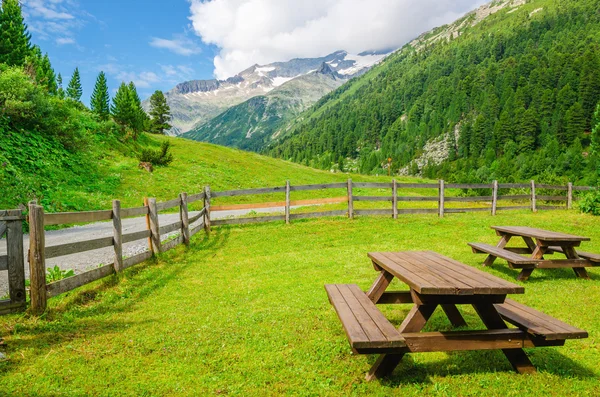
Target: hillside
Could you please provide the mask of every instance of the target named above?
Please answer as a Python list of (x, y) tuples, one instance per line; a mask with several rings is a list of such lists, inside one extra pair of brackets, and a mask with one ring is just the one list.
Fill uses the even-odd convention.
[(288, 133), (266, 151), (272, 155), (326, 169), (340, 160), (365, 173), (381, 173), (388, 157), (392, 157), (394, 171), (463, 181), (516, 180), (535, 178), (539, 180), (565, 179), (580, 180), (592, 185), (598, 182), (598, 156), (588, 153), (593, 113), (600, 98), (600, 17), (596, 1), (569, 1), (532, 0), (530, 1), (495, 1), (467, 15), (453, 24), (426, 33), (365, 74), (326, 96), (292, 122)]
[(316, 102), (322, 97), (347, 81), (346, 77), (332, 70), (328, 63), (323, 63), (318, 70), (293, 79), (274, 89), (267, 94), (254, 97), (240, 104), (230, 108), (218, 116), (184, 134), (183, 137), (200, 141), (204, 141), (247, 150), (259, 151), (275, 137), (279, 128), (287, 121), (298, 115)]

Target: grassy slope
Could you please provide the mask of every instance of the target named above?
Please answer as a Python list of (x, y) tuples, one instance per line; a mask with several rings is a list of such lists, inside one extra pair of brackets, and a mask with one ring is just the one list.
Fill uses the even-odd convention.
[[(571, 270), (537, 270), (525, 285), (526, 294), (514, 298), (589, 331), (590, 339), (568, 341), (565, 347), (532, 349), (528, 351), (539, 372), (531, 376), (517, 375), (499, 351), (413, 354), (407, 356), (389, 381), (365, 383), (364, 375), (376, 357), (372, 355), (353, 356), (336, 315), (329, 304), (323, 287), (324, 283), (355, 283), (366, 290), (376, 275), (366, 256), (367, 251), (384, 250), (432, 249), (478, 268), (484, 256), (472, 254), (466, 241), (496, 242), (497, 238), (489, 227), (493, 224), (522, 224), (587, 235), (593, 239), (583, 248), (600, 253), (600, 232), (595, 218), (573, 212), (542, 212), (535, 214), (524, 212), (505, 212), (494, 218), (486, 214), (459, 214), (440, 219), (432, 215), (402, 216), (398, 221), (373, 217), (350, 221), (342, 218), (296, 222), (285, 228), (281, 223), (215, 229), (209, 240), (200, 233), (187, 251), (182, 246), (154, 262), (128, 270), (120, 277), (97, 282), (50, 301), (51, 310), (42, 318), (14, 315), (0, 318), (0, 329), (7, 343), (8, 361), (0, 362), (0, 384), (5, 395), (216, 395), (322, 395), (423, 396), (513, 395), (526, 396), (598, 395), (600, 391), (598, 360), (600, 318), (597, 314), (600, 297), (600, 268), (590, 270), (592, 281), (577, 280)], [(512, 281), (517, 273), (500, 261), (484, 271)], [(397, 325), (408, 312), (408, 305), (382, 307), (388, 317)], [(438, 310), (429, 327), (448, 330), (449, 324)], [(480, 327), (471, 308), (462, 310), (471, 326)]]

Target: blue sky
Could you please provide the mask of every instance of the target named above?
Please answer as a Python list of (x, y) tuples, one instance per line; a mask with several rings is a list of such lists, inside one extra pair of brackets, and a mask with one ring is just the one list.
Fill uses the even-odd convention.
[(56, 72), (62, 74), (65, 87), (75, 67), (79, 67), (83, 85), (83, 102), (88, 103), (98, 72), (106, 72), (112, 95), (121, 82), (134, 81), (143, 100), (158, 89), (166, 91), (181, 82), (194, 79), (228, 78), (256, 63), (263, 64), (300, 57), (320, 57), (341, 49), (355, 54), (365, 51), (398, 48), (427, 30), (454, 21), (486, 0), (455, 0), (451, 1), (427, 0), (160, 0), (22, 0), (24, 16), (34, 43), (49, 55)]

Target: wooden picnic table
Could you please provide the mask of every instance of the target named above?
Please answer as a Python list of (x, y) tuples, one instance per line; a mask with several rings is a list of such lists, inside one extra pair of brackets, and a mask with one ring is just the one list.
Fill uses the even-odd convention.
[[(501, 238), (496, 246), (482, 243), (469, 243), (475, 253), (485, 253), (489, 255), (482, 265), (491, 266), (497, 257), (507, 260), (510, 268), (522, 269), (517, 279), (523, 281), (527, 280), (535, 268), (572, 268), (577, 276), (589, 280), (589, 276), (585, 268), (600, 265), (600, 255), (575, 250), (584, 241), (589, 241), (591, 238), (534, 228), (518, 226), (491, 226)], [(527, 247), (511, 247), (507, 246), (512, 237), (521, 237)], [(544, 256), (559, 253), (566, 255), (566, 259), (546, 259)], [(520, 254), (530, 255), (525, 257)]]
[[(353, 284), (334, 284), (325, 286), (330, 300), (343, 325), (353, 351), (358, 354), (381, 354), (367, 375), (367, 380), (383, 377), (391, 373), (406, 353), (443, 351), (501, 349), (514, 368), (520, 373), (532, 373), (535, 369), (522, 349), (526, 347), (564, 345), (565, 339), (587, 337), (587, 333), (519, 303), (505, 298), (509, 294), (524, 294), (523, 287), (496, 277), (431, 251), (410, 252), (373, 252), (368, 255), (379, 275), (366, 293)], [(472, 305), (487, 329), (479, 330), (440, 332), (420, 332), (439, 305), (453, 325), (464, 328), (467, 324), (456, 305)], [(414, 305), (397, 330), (378, 309), (375, 304), (408, 304)], [(386, 291), (395, 276), (411, 288), (407, 291)], [(505, 321), (516, 325), (518, 329), (509, 329)]]

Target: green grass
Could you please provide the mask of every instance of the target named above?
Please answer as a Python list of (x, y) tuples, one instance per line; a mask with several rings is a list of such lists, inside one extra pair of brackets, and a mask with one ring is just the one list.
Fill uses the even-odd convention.
[[(528, 349), (538, 374), (517, 375), (499, 351), (408, 354), (390, 379), (366, 383), (363, 377), (375, 359), (375, 355), (352, 355), (341, 326), (322, 286), (327, 283), (356, 283), (365, 290), (377, 276), (365, 254), (375, 250), (434, 250), (478, 268), (485, 257), (471, 253), (467, 241), (497, 242), (497, 237), (488, 226), (498, 224), (534, 226), (586, 235), (593, 239), (583, 249), (600, 253), (600, 231), (597, 218), (572, 212), (552, 211), (534, 214), (519, 210), (491, 217), (487, 214), (457, 214), (440, 219), (429, 215), (402, 216), (398, 221), (374, 217), (351, 220), (340, 218), (300, 221), (287, 226), (280, 223), (216, 228), (208, 239), (202, 233), (193, 238), (190, 248), (179, 247), (158, 259), (128, 270), (123, 275), (100, 281), (51, 300), (47, 314), (39, 318), (23, 314), (0, 317), (0, 329), (6, 341), (8, 360), (0, 363), (1, 395), (320, 395), (485, 396), (600, 395), (599, 343), (600, 269), (590, 269), (591, 281), (577, 279), (571, 270), (536, 270), (517, 300), (588, 331), (589, 339), (568, 341), (565, 347)], [(387, 317), (398, 325), (410, 308), (406, 305), (381, 306)], [(500, 260), (485, 272), (513, 281), (517, 273)], [(449, 329), (449, 324), (438, 309), (427, 329)], [(471, 326), (480, 326), (471, 308), (460, 308)]]

